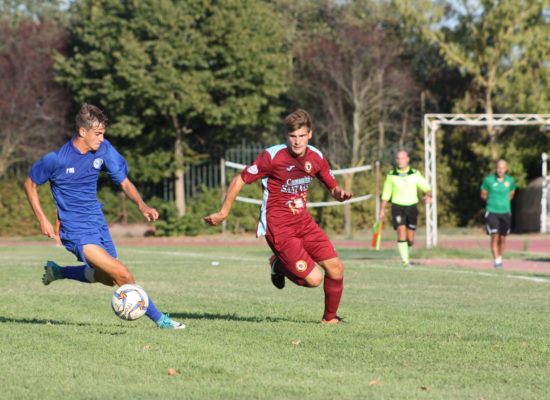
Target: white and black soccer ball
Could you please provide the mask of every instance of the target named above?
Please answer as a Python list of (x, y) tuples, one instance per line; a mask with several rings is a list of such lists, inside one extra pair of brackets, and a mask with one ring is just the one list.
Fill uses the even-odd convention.
[(135, 284), (126, 284), (119, 287), (114, 291), (111, 302), (114, 313), (121, 318), (130, 321), (135, 320), (143, 316), (147, 311), (149, 304), (149, 297), (143, 288)]

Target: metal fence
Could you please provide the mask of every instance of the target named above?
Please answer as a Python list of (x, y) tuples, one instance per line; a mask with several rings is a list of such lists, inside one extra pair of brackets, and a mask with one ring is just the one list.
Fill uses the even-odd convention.
[[(199, 165), (187, 166), (184, 181), (186, 199), (192, 198), (201, 192), (203, 186), (209, 189), (216, 188), (221, 185), (221, 173), (220, 158), (212, 158)], [(258, 154), (265, 149), (265, 146), (253, 144), (242, 143), (226, 150), (224, 154), (225, 160), (231, 161), (247, 165), (252, 163), (256, 158)], [(164, 185), (165, 190), (163, 194), (165, 201), (173, 201), (174, 181), (170, 179)]]

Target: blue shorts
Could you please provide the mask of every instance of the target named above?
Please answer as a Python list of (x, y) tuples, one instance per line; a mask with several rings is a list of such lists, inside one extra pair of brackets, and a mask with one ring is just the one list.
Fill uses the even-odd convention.
[(83, 246), (89, 244), (97, 245), (105, 249), (113, 258), (118, 258), (115, 246), (111, 236), (107, 225), (99, 227), (97, 231), (91, 231), (75, 234), (62, 234), (61, 241), (65, 248), (76, 256), (78, 260), (83, 262), (90, 267), (94, 266), (89, 265), (84, 256), (83, 251)]

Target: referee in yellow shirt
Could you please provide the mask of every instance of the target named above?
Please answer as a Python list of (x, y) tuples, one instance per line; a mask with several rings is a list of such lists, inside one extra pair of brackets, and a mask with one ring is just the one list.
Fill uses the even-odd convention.
[(409, 256), (409, 249), (413, 246), (418, 214), (417, 206), (418, 200), (418, 189), (425, 193), (425, 200), (428, 205), (431, 201), (431, 189), (428, 183), (418, 170), (414, 169), (409, 166), (410, 159), (408, 151), (400, 150), (396, 153), (395, 160), (396, 167), (387, 175), (383, 188), (379, 219), (381, 221), (385, 214), (385, 207), (388, 202), (392, 202), (392, 223), (397, 232), (397, 245), (402, 261), (403, 266), (407, 268), (410, 267)]

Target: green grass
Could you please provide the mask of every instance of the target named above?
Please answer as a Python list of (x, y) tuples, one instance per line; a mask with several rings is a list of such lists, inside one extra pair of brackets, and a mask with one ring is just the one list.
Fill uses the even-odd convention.
[[(0, 369), (2, 373), (1, 399), (111, 399), (121, 397), (143, 399), (544, 399), (550, 392), (550, 318), (550, 276), (542, 282), (514, 279), (511, 273), (421, 267), (403, 271), (396, 261), (377, 260), (373, 250), (339, 249), (346, 266), (345, 292), (339, 313), (347, 323), (328, 327), (319, 324), (323, 309), (323, 289), (303, 289), (290, 284), (281, 292), (272, 287), (268, 274), (268, 247), (119, 247), (119, 255), (150, 294), (158, 308), (189, 325), (186, 330), (160, 331), (145, 317), (132, 323), (116, 319), (109, 306), (112, 288), (62, 280), (45, 287), (40, 283), (41, 267), (46, 259), (54, 259), (64, 265), (76, 265), (73, 256), (64, 250), (50, 246), (0, 246)], [(167, 374), (169, 367), (180, 372), (176, 375)]]

